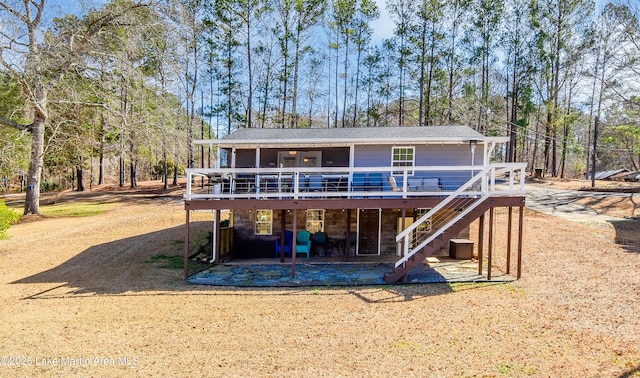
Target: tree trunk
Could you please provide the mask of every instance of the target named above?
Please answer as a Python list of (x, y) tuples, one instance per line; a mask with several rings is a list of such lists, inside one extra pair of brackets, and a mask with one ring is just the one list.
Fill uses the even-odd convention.
[(32, 142), (31, 155), (27, 177), (27, 190), (24, 209), (24, 214), (39, 214), (39, 204), (41, 177), (43, 169), (45, 122), (47, 121), (36, 115), (33, 123), (30, 128), (32, 136)]
[(121, 151), (121, 154), (119, 158), (119, 187), (124, 187), (125, 179), (125, 161), (124, 157)]
[(349, 74), (348, 76), (349, 62), (349, 36), (350, 35), (346, 34), (345, 41), (345, 49), (344, 72), (344, 92), (343, 96), (342, 119), (342, 128), (346, 127), (347, 102), (348, 88), (348, 80)]
[(137, 164), (132, 158), (132, 161), (130, 163), (130, 187), (133, 188), (137, 188), (137, 178), (136, 169)]
[(596, 116), (594, 121), (593, 142), (591, 160), (592, 165), (591, 170), (591, 188), (595, 187), (596, 166), (597, 150), (596, 152), (598, 134), (599, 122), (599, 116)]
[(99, 156), (99, 174), (98, 185), (100, 185), (104, 184), (104, 147), (101, 143), (101, 146)]
[(83, 182), (83, 170), (82, 166), (78, 166), (77, 168), (76, 166), (76, 174), (77, 186), (77, 190), (78, 192), (82, 192), (86, 190), (85, 189)]
[(132, 138), (130, 142), (130, 187), (132, 188), (136, 188), (137, 186), (137, 159), (135, 151), (135, 146)]
[(421, 40), (421, 46), (420, 63), (418, 84), (419, 88), (418, 95), (419, 96), (418, 103), (419, 107), (418, 114), (418, 126), (424, 126), (424, 110), (425, 106), (424, 102), (425, 90), (425, 81), (426, 61), (426, 21), (422, 21)]
[(168, 166), (167, 157), (166, 136), (166, 132), (164, 127), (163, 126), (162, 143), (162, 175), (163, 187), (164, 189), (168, 189)]
[(105, 128), (105, 123), (104, 112), (101, 115), (101, 125), (100, 140), (99, 163), (99, 172), (98, 185), (104, 184), (104, 160), (105, 138), (104, 132)]

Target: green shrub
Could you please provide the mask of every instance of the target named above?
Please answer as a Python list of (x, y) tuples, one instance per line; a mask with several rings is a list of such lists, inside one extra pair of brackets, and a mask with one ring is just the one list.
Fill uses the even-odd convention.
[(0, 200), (0, 239), (5, 239), (7, 236), (6, 231), (11, 225), (15, 223), (20, 219), (20, 215), (15, 212), (11, 209), (6, 206), (4, 200)]

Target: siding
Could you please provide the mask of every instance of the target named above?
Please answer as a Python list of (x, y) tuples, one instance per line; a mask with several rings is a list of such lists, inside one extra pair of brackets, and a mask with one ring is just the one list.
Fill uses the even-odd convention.
[[(413, 145), (415, 148), (415, 165), (418, 166), (460, 166), (471, 165), (471, 153), (468, 144), (429, 144), (427, 145)], [(391, 167), (391, 155), (393, 145), (379, 145), (377, 146), (356, 146), (354, 156), (354, 167), (372, 167), (376, 166)], [(436, 172), (421, 172), (414, 175), (415, 178), (439, 178), (442, 186), (447, 190), (454, 190), (471, 178), (471, 171), (438, 171)], [(478, 146), (475, 155), (475, 165), (482, 165), (482, 146)], [(397, 175), (397, 185), (402, 185), (401, 177)], [(399, 144), (395, 146), (413, 146)]]

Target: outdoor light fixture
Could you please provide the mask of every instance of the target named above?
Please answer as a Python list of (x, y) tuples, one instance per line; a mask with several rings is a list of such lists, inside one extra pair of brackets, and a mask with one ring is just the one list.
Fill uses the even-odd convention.
[(474, 139), (473, 139), (469, 141), (469, 145), (472, 152), (473, 153), (474, 153), (478, 143), (478, 141)]
[(297, 153), (297, 151), (288, 151), (289, 156), (290, 155), (294, 155), (294, 157)]

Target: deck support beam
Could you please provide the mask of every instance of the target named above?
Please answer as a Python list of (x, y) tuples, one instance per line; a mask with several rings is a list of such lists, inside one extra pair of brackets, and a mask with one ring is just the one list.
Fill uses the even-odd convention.
[(346, 214), (346, 225), (345, 229), (346, 229), (345, 251), (345, 261), (349, 261), (350, 259), (351, 243), (351, 208), (347, 208)]
[(214, 264), (220, 264), (221, 246), (221, 224), (220, 226), (221, 218), (221, 211), (217, 210), (214, 210), (215, 216), (215, 233), (214, 238), (215, 245), (213, 249), (214, 257)]
[(297, 251), (296, 253), (297, 241), (297, 209), (293, 209), (293, 227), (292, 225), (293, 232), (293, 237), (291, 254), (292, 264), (292, 278), (295, 278), (296, 272), (296, 259)]
[(517, 259), (517, 279), (521, 279), (521, 266), (522, 257), (523, 235), (523, 224), (524, 208), (524, 204), (521, 204), (519, 210), (519, 227)]
[(483, 213), (478, 220), (479, 223), (478, 228), (478, 275), (482, 276), (483, 272), (483, 259), (484, 239), (485, 213)]
[(495, 208), (491, 207), (489, 210), (489, 224), (488, 241), (488, 245), (487, 278), (490, 282), (492, 275), (492, 258), (493, 252), (494, 234)]
[(506, 261), (506, 274), (510, 274), (511, 256), (512, 233), (513, 210), (512, 206), (508, 207), (508, 214), (507, 237), (507, 245), (506, 254), (507, 252)]
[(183, 263), (184, 267), (184, 279), (187, 280), (188, 278), (188, 272), (189, 244), (189, 240), (190, 218), (190, 210), (187, 210), (186, 213), (185, 241), (184, 246), (184, 259)]
[[(286, 211), (288, 210), (282, 209), (281, 212), (281, 221), (280, 244), (280, 253), (279, 260), (280, 258), (280, 263), (284, 263), (285, 261), (285, 254), (286, 236), (285, 238), (286, 230)], [(291, 248), (293, 249), (294, 245), (292, 240), (292, 244)]]

